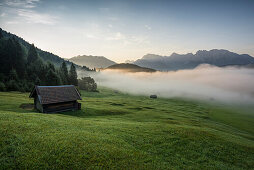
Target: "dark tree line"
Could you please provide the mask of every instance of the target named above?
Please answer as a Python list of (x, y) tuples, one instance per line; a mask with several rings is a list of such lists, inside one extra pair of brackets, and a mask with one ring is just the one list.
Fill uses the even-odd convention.
[(4, 38), (0, 30), (0, 87), (0, 91), (30, 91), (34, 85), (65, 85), (70, 84), (78, 86), (77, 72), (73, 63), (71, 66), (69, 71), (65, 62), (61, 64), (60, 68), (56, 68), (51, 62), (45, 62), (40, 58), (34, 45), (31, 45), (26, 55), (25, 48), (14, 38)]

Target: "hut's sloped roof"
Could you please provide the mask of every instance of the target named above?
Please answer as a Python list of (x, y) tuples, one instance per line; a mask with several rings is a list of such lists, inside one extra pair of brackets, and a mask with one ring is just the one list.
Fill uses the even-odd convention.
[(63, 86), (35, 86), (33, 90), (30, 95), (30, 97), (35, 97), (36, 93), (38, 96), (39, 100), (41, 104), (48, 104), (64, 102), (72, 101), (77, 100), (82, 100), (82, 99), (79, 92), (78, 91), (73, 85), (65, 85)]

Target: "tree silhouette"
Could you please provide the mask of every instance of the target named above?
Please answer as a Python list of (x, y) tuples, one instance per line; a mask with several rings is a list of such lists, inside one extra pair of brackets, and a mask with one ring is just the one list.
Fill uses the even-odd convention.
[(3, 38), (3, 35), (1, 27), (0, 30), (0, 39)]
[(69, 77), (68, 79), (69, 74), (68, 76), (68, 71), (66, 63), (65, 64), (64, 60), (60, 68), (60, 73), (63, 85), (64, 84), (68, 84), (68, 81)]
[(50, 68), (46, 75), (47, 80), (46, 85), (59, 85), (60, 83), (60, 79), (56, 73), (51, 69)]
[(73, 63), (72, 63), (69, 74), (69, 83), (73, 85), (78, 86), (78, 82), (76, 69)]
[(33, 43), (30, 47), (28, 52), (27, 63), (30, 64), (34, 62), (38, 59), (38, 54), (34, 45)]

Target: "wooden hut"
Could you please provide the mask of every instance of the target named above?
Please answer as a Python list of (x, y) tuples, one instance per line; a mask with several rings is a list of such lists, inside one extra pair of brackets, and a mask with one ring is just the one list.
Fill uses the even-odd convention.
[(78, 90), (72, 85), (65, 85), (61, 86), (35, 86), (30, 94), (29, 98), (34, 98), (34, 108), (40, 111), (40, 112), (47, 113), (60, 112), (72, 110), (80, 110), (81, 108), (81, 103), (78, 103), (77, 100), (82, 100), (81, 96)]

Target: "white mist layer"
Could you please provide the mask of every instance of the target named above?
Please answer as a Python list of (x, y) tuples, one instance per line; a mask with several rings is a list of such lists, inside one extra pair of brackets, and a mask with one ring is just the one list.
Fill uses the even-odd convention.
[(192, 70), (187, 70), (172, 72), (141, 73), (130, 73), (114, 71), (103, 71), (93, 75), (98, 85), (107, 87), (132, 94), (143, 95), (150, 95), (155, 94), (159, 97), (164, 97), (168, 98), (175, 97), (184, 97), (200, 99), (204, 99), (222, 101), (229, 103), (235, 102), (240, 104), (243, 103), (249, 104), (254, 103), (254, 69), (225, 68), (203, 66)]

